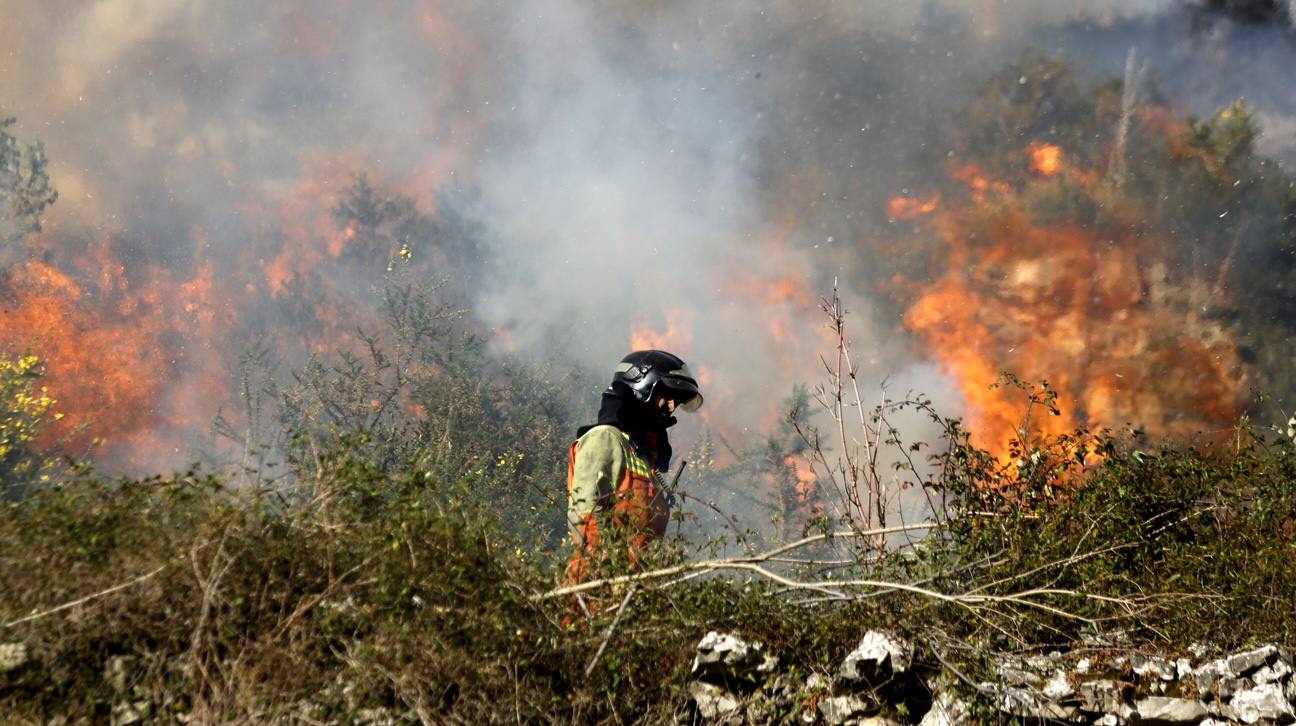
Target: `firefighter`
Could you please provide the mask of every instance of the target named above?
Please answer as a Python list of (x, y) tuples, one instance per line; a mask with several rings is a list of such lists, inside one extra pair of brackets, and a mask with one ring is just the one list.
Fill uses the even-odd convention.
[(642, 548), (665, 534), (670, 514), (669, 493), (664, 491), (663, 473), (669, 470), (672, 452), (667, 430), (677, 422), (675, 410), (697, 411), (703, 400), (697, 383), (682, 359), (660, 350), (634, 351), (621, 360), (602, 398), (596, 423), (580, 428), (570, 448), (568, 475), (568, 521), (575, 549), (566, 573), (569, 585), (585, 581), (594, 559), (624, 554), (630, 567), (637, 566)]

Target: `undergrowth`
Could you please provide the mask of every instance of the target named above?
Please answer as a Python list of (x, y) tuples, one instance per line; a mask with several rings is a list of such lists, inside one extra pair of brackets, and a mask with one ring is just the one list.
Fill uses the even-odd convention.
[[(283, 507), (276, 499), (229, 490), (215, 477), (194, 473), (174, 478), (113, 482), (86, 476), (5, 504), (0, 528), (0, 614), (5, 620), (2, 642), (19, 641), (29, 649), (28, 664), (0, 675), (0, 712), (6, 721), (43, 721), (56, 715), (95, 721), (111, 716), (113, 704), (144, 702), (154, 717), (194, 716), (211, 721), (349, 721), (365, 709), (384, 708), (404, 718), (434, 723), (669, 721), (685, 707), (683, 693), (694, 642), (709, 629), (740, 629), (761, 638), (806, 668), (823, 667), (849, 643), (838, 636), (860, 623), (851, 607), (825, 618), (809, 611), (781, 608), (763, 584), (717, 580), (671, 590), (645, 589), (590, 676), (583, 675), (609, 624), (606, 612), (579, 628), (563, 628), (569, 601), (533, 602), (529, 596), (553, 586), (553, 568), (524, 549), (479, 509), (454, 505), (418, 473), (383, 481), (390, 494), (381, 506), (361, 496), (314, 507)], [(129, 585), (51, 614), (48, 609), (123, 584)], [(355, 488), (369, 486), (357, 468)]]
[[(332, 464), (346, 478), (330, 485), (345, 496), (294, 500), (227, 486), (220, 477), (193, 472), (172, 478), (109, 481), (86, 473), (3, 504), (0, 524), (0, 641), (25, 643), (29, 662), (0, 676), (0, 712), (6, 721), (42, 721), (57, 715), (101, 721), (131, 702), (164, 720), (182, 714), (218, 721), (352, 721), (367, 708), (432, 723), (671, 721), (688, 713), (686, 688), (694, 645), (707, 630), (733, 630), (766, 643), (788, 670), (829, 673), (867, 628), (905, 632), (924, 649), (963, 644), (942, 654), (976, 674), (979, 653), (1065, 644), (1109, 628), (1165, 649), (1202, 639), (1227, 647), (1248, 641), (1285, 640), (1296, 625), (1291, 612), (1296, 460), (1291, 441), (1241, 434), (1228, 445), (1187, 445), (1142, 451), (1129, 439), (1095, 436), (1087, 464), (1039, 492), (1024, 478), (1012, 503), (1003, 491), (975, 487), (978, 467), (967, 466), (951, 528), (903, 554), (845, 572), (918, 583), (942, 592), (1012, 593), (1042, 588), (1126, 598), (1135, 609), (1059, 594), (1053, 602), (1078, 618), (1007, 604), (971, 608), (884, 589), (847, 602), (791, 605), (788, 593), (761, 579), (717, 577), (671, 585), (643, 584), (609, 638), (613, 607), (564, 628), (572, 601), (533, 597), (554, 587), (564, 553), (501, 528), (493, 512), (457, 498), (416, 468), (394, 475), (340, 455)], [(954, 450), (963, 462), (985, 461), (977, 451)], [(585, 672), (606, 637), (609, 643), (587, 677)], [(678, 562), (686, 552), (661, 553)]]

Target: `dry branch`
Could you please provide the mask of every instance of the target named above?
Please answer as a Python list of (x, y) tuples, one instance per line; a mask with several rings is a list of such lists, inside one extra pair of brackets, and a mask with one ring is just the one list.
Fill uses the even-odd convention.
[(591, 675), (597, 663), (605, 651), (636, 589), (635, 585), (628, 588), (625, 596), (617, 609), (613, 620), (606, 631), (599, 647), (585, 670), (585, 676), (587, 677)]
[(830, 534), (813, 535), (750, 557), (706, 560), (643, 572), (596, 580), (558, 588), (529, 597), (533, 601), (540, 601), (620, 584), (653, 581), (685, 573), (711, 571), (727, 569), (749, 569), (750, 565), (766, 562), (787, 552), (819, 542), (834, 538), (854, 538), (886, 535), (899, 532), (928, 530), (938, 526), (934, 524), (916, 524), (863, 531), (843, 531)]
[(37, 612), (3, 624), (3, 627), (7, 628), (46, 617), (77, 606), (98, 598), (120, 591), (141, 583), (155, 576), (165, 569), (166, 565), (162, 565), (151, 571), (130, 580), (43, 611)]
[[(961, 593), (949, 593), (917, 584), (877, 579), (857, 579), (802, 581), (772, 571), (763, 565), (779, 561), (782, 554), (834, 537), (864, 538), (867, 542), (892, 533), (935, 528), (937, 524), (920, 524), (815, 535), (748, 557), (705, 560), (562, 587), (530, 596), (536, 602), (622, 584), (632, 585), (671, 578), (665, 585), (673, 585), (707, 573), (725, 571), (748, 571), (783, 587), (783, 592), (808, 591), (824, 596), (810, 601), (859, 599), (883, 592), (901, 591), (964, 608), (975, 615), (981, 610), (1002, 614), (1001, 608), (1027, 608), (1063, 618), (1095, 625), (1101, 620), (1077, 614), (1050, 602), (1064, 599), (1095, 602), (1117, 607), (1130, 614), (1138, 610), (1138, 600), (1060, 588), (1036, 588), (1005, 594), (984, 593), (985, 586)], [(1088, 557), (1089, 552), (1051, 564), (1063, 566)]]

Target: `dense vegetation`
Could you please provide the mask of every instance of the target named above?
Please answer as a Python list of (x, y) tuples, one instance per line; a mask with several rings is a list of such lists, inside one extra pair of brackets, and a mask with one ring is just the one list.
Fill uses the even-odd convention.
[[(1197, 640), (1225, 647), (1289, 638), (1295, 627), (1296, 432), (1240, 422), (1227, 434), (1153, 442), (1137, 429), (1020, 436), (1001, 458), (974, 447), (962, 425), (919, 400), (888, 404), (854, 434), (897, 453), (899, 476), (931, 503), (932, 528), (923, 536), (870, 536), (875, 520), (823, 518), (815, 502), (797, 497), (788, 458), (832, 451), (832, 434), (815, 435), (812, 397), (803, 390), (789, 400), (793, 415), (760, 445), (719, 466), (709, 439), (691, 456), (707, 502), (722, 512), (739, 497), (734, 481), (758, 481), (770, 524), (672, 540), (648, 559), (636, 584), (608, 583), (584, 593), (596, 612), (571, 624), (573, 599), (553, 594), (564, 560), (561, 483), (568, 434), (580, 420), (564, 393), (574, 373), (490, 351), (453, 293), (399, 272), (408, 244), (439, 234), (405, 199), (382, 197), (360, 177), (336, 211), (337, 220), (373, 240), (370, 250), (391, 272), (377, 295), (381, 321), (349, 352), (314, 358), (280, 376), (267, 351), (251, 348), (243, 360), (242, 411), (228, 411), (214, 426), (236, 463), (165, 477), (111, 480), (80, 460), (56, 459), (42, 433), (59, 408), (40, 387), (38, 360), (17, 350), (0, 362), (0, 720), (176, 718), (182, 715), (213, 721), (342, 721), (668, 723), (689, 713), (686, 687), (694, 643), (708, 630), (733, 629), (764, 642), (798, 673), (829, 672), (868, 628), (889, 628), (908, 634), (928, 663), (949, 662), (980, 678), (987, 653), (1062, 645), (1113, 630), (1148, 648), (1175, 651)], [(1232, 281), (1235, 328), (1291, 345), (1290, 181), (1250, 153), (1253, 122), (1239, 106), (1167, 140), (1131, 143), (1123, 193), (1114, 194), (1081, 177), (1060, 177), (1025, 204), (1037, 221), (1106, 226), (1132, 225), (1129, 210), (1159, 197), (1175, 201), (1138, 225), (1194, 232), (1191, 249)], [(1067, 143), (1068, 152), (1099, 166), (1110, 154), (1091, 139), (1118, 126), (1122, 92), (1113, 84), (1084, 90), (1053, 61), (1029, 61), (993, 80), (963, 126), (969, 146), (992, 148), (1008, 133), (1016, 150), (1035, 132)], [(1048, 387), (1007, 377), (1001, 384), (1037, 417), (1069, 404)], [(887, 422), (902, 407), (931, 416), (943, 435), (938, 442), (909, 442)], [(840, 492), (879, 483), (867, 458), (842, 471), (819, 470)], [(767, 571), (725, 569), (807, 534), (796, 562), (762, 561)], [(1190, 217), (1224, 208), (1245, 219), (1244, 235)], [(1006, 156), (977, 160), (999, 179), (1027, 173)], [(1260, 366), (1262, 381), (1290, 387), (1291, 373), (1277, 363)], [(1226, 266), (1244, 254), (1276, 263)], [(1188, 203), (1217, 194), (1213, 206)]]
[[(829, 583), (858, 577), (913, 584), (930, 593), (999, 597), (973, 605), (879, 587), (855, 589), (856, 598), (793, 606), (806, 595), (755, 577), (643, 583), (588, 678), (584, 674), (614, 618), (611, 606), (577, 628), (563, 627), (571, 599), (534, 597), (554, 587), (562, 554), (535, 542), (535, 530), (512, 529), (495, 514), (504, 484), (484, 473), (445, 479), (416, 460), (381, 466), (367, 448), (339, 439), (302, 478), (299, 490), (255, 490), (196, 472), (170, 478), (108, 482), (89, 473), (66, 472), (60, 483), (6, 502), (0, 522), (0, 606), (5, 641), (25, 644), (28, 662), (0, 675), (0, 709), (8, 720), (41, 720), (57, 714), (106, 718), (114, 706), (226, 720), (355, 719), (366, 708), (433, 723), (538, 720), (565, 722), (629, 721), (668, 722), (688, 707), (684, 690), (693, 646), (708, 629), (733, 629), (762, 640), (799, 672), (829, 672), (867, 627), (893, 627), (975, 674), (980, 657), (991, 652), (1069, 643), (1087, 634), (1120, 629), (1139, 642), (1171, 651), (1197, 639), (1227, 645), (1286, 637), (1293, 629), (1292, 532), (1296, 525), (1296, 451), (1290, 438), (1241, 429), (1231, 446), (1181, 446), (1142, 451), (1131, 438), (1092, 437), (1084, 454), (1068, 439), (1034, 449), (1036, 466), (1019, 465), (1012, 496), (986, 486), (1002, 465), (962, 443), (952, 423), (947, 492), (957, 504), (945, 529), (870, 564), (786, 569), (786, 576)], [(822, 550), (838, 556), (867, 553), (844, 536)], [(618, 600), (622, 589), (588, 592), (591, 602)], [(1028, 601), (1012, 598), (1041, 587), (1055, 593)], [(683, 559), (677, 551), (661, 553), (662, 564)]]

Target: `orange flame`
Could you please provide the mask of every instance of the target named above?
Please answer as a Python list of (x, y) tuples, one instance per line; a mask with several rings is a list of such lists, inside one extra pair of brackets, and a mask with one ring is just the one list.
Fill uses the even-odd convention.
[[(177, 441), (151, 441), (156, 447), (178, 447), (180, 429), (203, 428), (195, 418), (214, 412), (225, 386), (210, 386), (217, 362), (214, 352), (200, 341), (191, 348), (186, 342), (218, 339), (213, 330), (224, 323), (212, 303), (212, 265), (200, 264), (194, 278), (176, 284), (170, 272), (151, 266), (128, 276), (123, 266), (111, 260), (107, 241), (96, 244), (75, 263), (82, 271), (75, 276), (43, 262), (29, 261), (11, 270), (0, 291), (7, 302), (0, 311), (0, 350), (32, 350), (46, 362), (45, 383), (67, 416), (53, 425), (56, 438), (78, 433), (70, 443), (78, 448), (94, 437), (110, 437), (108, 456), (129, 459), (140, 436), (151, 436), (154, 429), (173, 429)], [(203, 400), (202, 415), (187, 406), (167, 407), (161, 401), (164, 390), (189, 400)], [(187, 370), (188, 382), (181, 381), (180, 370)]]
[(1052, 176), (1060, 170), (1062, 162), (1062, 149), (1056, 145), (1034, 141), (1027, 147), (1031, 162), (1030, 166), (1032, 171), (1046, 177)]
[(666, 326), (664, 330), (655, 330), (644, 315), (640, 315), (632, 323), (629, 346), (631, 350), (640, 350), (657, 349), (670, 351), (678, 354), (689, 349), (693, 342), (692, 321), (688, 313), (679, 309), (672, 309), (666, 312)]
[[(1020, 212), (1009, 209), (993, 219), (989, 230), (975, 236), (962, 232), (972, 220), (950, 215), (937, 227), (944, 244), (943, 271), (931, 284), (919, 290), (903, 321), (925, 341), (948, 374), (954, 377), (967, 402), (967, 422), (975, 444), (1002, 456), (1012, 439), (1067, 432), (1078, 426), (1115, 426), (1129, 421), (1147, 425), (1154, 433), (1189, 434), (1203, 426), (1229, 421), (1238, 414), (1239, 362), (1234, 346), (1200, 308), (1172, 298), (1163, 269), (1144, 265), (1146, 240), (1131, 238), (1108, 244), (1080, 228), (1035, 226)], [(1025, 398), (1010, 388), (990, 388), (1003, 370), (1028, 378), (1049, 380), (1064, 407), (1059, 417), (1036, 411), (1028, 432), (1022, 432)]]
[(950, 172), (952, 178), (965, 184), (970, 189), (970, 198), (973, 204), (982, 205), (986, 203), (988, 193), (992, 191), (997, 194), (1003, 194), (1009, 192), (1011, 188), (1007, 183), (999, 181), (991, 182), (979, 166), (974, 163), (953, 168)]
[(910, 221), (930, 214), (937, 209), (937, 199), (934, 195), (926, 200), (900, 196), (890, 199), (887, 206), (887, 218), (894, 221)]
[(517, 351), (517, 344), (511, 331), (502, 326), (496, 326), (493, 330), (494, 341), (506, 351), (513, 352)]
[(799, 455), (789, 455), (784, 458), (784, 463), (794, 475), (796, 480), (795, 487), (798, 503), (805, 503), (813, 500), (818, 492), (818, 477), (813, 468)]

